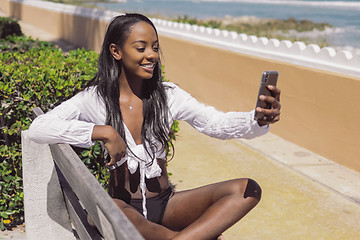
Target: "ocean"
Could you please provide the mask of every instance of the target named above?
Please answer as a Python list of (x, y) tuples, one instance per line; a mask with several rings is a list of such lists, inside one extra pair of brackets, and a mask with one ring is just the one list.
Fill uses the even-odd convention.
[(152, 15), (161, 15), (174, 18), (185, 15), (202, 19), (213, 17), (221, 18), (227, 15), (235, 17), (244, 16), (254, 16), (260, 18), (270, 18), (285, 19), (292, 17), (298, 20), (308, 19), (314, 22), (327, 22), (335, 27), (322, 33), (330, 43), (331, 46), (354, 48), (360, 48), (360, 0), (336, 1), (326, 0), (328, 1), (294, 0), (197, 0), (117, 0), (121, 2), (106, 3), (102, 2), (95, 3), (99, 8), (122, 12), (137, 12)]

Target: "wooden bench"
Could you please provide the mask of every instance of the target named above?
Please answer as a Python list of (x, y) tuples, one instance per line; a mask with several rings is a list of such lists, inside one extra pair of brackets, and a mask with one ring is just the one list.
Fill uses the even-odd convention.
[[(137, 240), (144, 239), (123, 213), (116, 205), (112, 199), (86, 167), (78, 156), (68, 144), (53, 144), (47, 145), (34, 143), (27, 138), (27, 130), (22, 133), (23, 160), (24, 198), (26, 231), (27, 239), (67, 239), (71, 238), (84, 239), (122, 239), (126, 240), (131, 239)], [(44, 113), (39, 107), (32, 110), (34, 118)], [(46, 149), (50, 148), (50, 153), (53, 160), (48, 161), (46, 155)], [(87, 219), (89, 215), (97, 228), (91, 227)], [(61, 194), (56, 193), (57, 186), (61, 186), (60, 188)], [(56, 216), (57, 214), (66, 216), (59, 220)], [(66, 217), (67, 213), (69, 217), (66, 224)], [(40, 179), (45, 178), (46, 183)], [(66, 211), (65, 215), (60, 211)], [(51, 167), (43, 167), (47, 165)]]

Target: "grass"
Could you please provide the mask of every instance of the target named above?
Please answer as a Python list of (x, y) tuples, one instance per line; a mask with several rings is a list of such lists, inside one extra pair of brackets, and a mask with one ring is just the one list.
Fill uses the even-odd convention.
[(259, 37), (276, 38), (280, 40), (301, 41), (307, 44), (313, 43), (314, 44), (318, 44), (321, 48), (330, 45), (325, 37), (300, 37), (295, 33), (309, 32), (314, 30), (323, 31), (327, 28), (331, 28), (333, 26), (327, 23), (316, 23), (309, 20), (298, 20), (294, 18), (289, 18), (284, 20), (280, 19), (261, 19), (253, 17), (244, 17), (234, 18), (226, 17), (223, 19), (215, 19), (199, 20), (195, 18), (189, 18), (188, 16), (179, 17), (169, 20), (183, 23), (221, 29), (222, 30), (234, 31), (238, 33), (244, 33), (248, 35), (254, 35)]

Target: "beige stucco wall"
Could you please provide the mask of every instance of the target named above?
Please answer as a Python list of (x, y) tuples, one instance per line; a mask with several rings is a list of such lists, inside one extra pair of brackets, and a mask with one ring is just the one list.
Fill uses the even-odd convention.
[(356, 102), (357, 97), (360, 90), (360, 78), (337, 74), (278, 61), (265, 59), (244, 55), (163, 36), (161, 40), (166, 76), (172, 81), (177, 83), (201, 101), (205, 102), (225, 111), (232, 110), (250, 110), (254, 108), (262, 70), (276, 70), (280, 72), (278, 86), (282, 90), (281, 99), (282, 106), (281, 121), (273, 126), (270, 131), (290, 141), (360, 172), (360, 163), (359, 159), (360, 151), (358, 140), (360, 133), (360, 128), (357, 120), (360, 116)]
[[(250, 110), (254, 108), (261, 72), (265, 70), (276, 70), (280, 72), (279, 85), (282, 91), (281, 101), (282, 105), (281, 121), (271, 128), (272, 132), (290, 141), (355, 170), (360, 172), (360, 148), (356, 137), (360, 135), (360, 128), (357, 124), (360, 114), (355, 98), (360, 91), (360, 77), (349, 76), (273, 60), (246, 55), (203, 45), (196, 43), (160, 35), (160, 41), (163, 53), (163, 61), (167, 78), (178, 84), (202, 102), (212, 105), (222, 110)], [(94, 49), (99, 52), (106, 27), (106, 21), (49, 10), (4, 0), (0, 0), (0, 9), (12, 16), (23, 21), (43, 29), (78, 46)]]

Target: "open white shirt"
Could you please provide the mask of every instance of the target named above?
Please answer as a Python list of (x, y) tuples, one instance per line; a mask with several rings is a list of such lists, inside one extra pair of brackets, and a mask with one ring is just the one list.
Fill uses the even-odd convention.
[[(56, 143), (67, 143), (74, 146), (87, 148), (93, 145), (92, 136), (92, 132), (95, 125), (105, 125), (106, 115), (106, 109), (103, 100), (96, 92), (96, 87), (91, 87), (79, 93), (47, 113), (36, 118), (30, 126), (28, 135), (34, 142), (51, 144)], [(260, 127), (254, 117), (254, 110), (249, 112), (229, 112), (225, 113), (217, 110), (213, 107), (205, 105), (199, 102), (189, 94), (174, 84), (169, 82), (164, 82), (166, 91), (169, 110), (169, 130), (174, 120), (183, 120), (187, 122), (198, 131), (212, 137), (223, 139), (240, 138), (250, 139), (267, 133), (269, 129), (268, 125)], [(129, 171), (133, 174), (140, 165), (140, 186), (143, 198), (143, 213), (146, 218), (146, 214), (145, 177), (150, 178), (161, 176), (161, 170), (156, 161), (153, 161), (153, 157), (158, 158), (165, 158), (165, 151), (156, 152), (149, 155), (146, 151), (143, 144), (137, 145), (124, 122), (125, 136), (128, 147), (126, 154), (117, 165), (127, 162)]]

